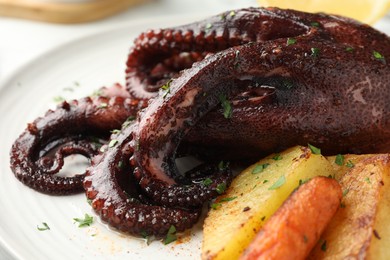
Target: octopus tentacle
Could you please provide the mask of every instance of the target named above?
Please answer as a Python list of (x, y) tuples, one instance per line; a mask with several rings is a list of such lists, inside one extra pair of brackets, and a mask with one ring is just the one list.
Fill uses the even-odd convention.
[(119, 179), (124, 178), (129, 182), (135, 184), (132, 173), (132, 168), (128, 161), (132, 155), (133, 149), (128, 145), (131, 141), (132, 137), (133, 126), (131, 125), (122, 129), (121, 133), (111, 138), (116, 142), (115, 147), (108, 147), (104, 154), (100, 154), (93, 159), (91, 167), (87, 171), (84, 183), (84, 187), (86, 191), (87, 198), (91, 200), (92, 207), (98, 215), (111, 226), (121, 231), (136, 235), (142, 235), (146, 234), (160, 237), (166, 235), (169, 228), (173, 225), (177, 231), (182, 231), (190, 227), (198, 220), (200, 212), (199, 209), (188, 210), (177, 208), (168, 208), (163, 206), (157, 205), (150, 201), (146, 202), (142, 200), (136, 186), (125, 189), (120, 186)]
[[(354, 55), (354, 60), (350, 60), (350, 54), (345, 49), (345, 42), (335, 43), (331, 33), (326, 37), (322, 37), (319, 30), (315, 29), (311, 33), (296, 38), (299, 44), (293, 45), (286, 44), (286, 39), (278, 39), (261, 43), (251, 43), (231, 48), (213, 55), (196, 64), (193, 68), (185, 71), (170, 83), (169, 93), (155, 98), (141, 116), (139, 124), (134, 133), (136, 171), (141, 177), (140, 183), (152, 198), (158, 200), (158, 193), (149, 191), (156, 186), (169, 187), (176, 184), (175, 177), (179, 175), (174, 163), (176, 150), (182, 139), (189, 131), (208, 112), (220, 105), (220, 95), (233, 96), (242, 90), (241, 85), (249, 84), (257, 88), (270, 85), (274, 90), (270, 95), (271, 102), (260, 102), (257, 107), (261, 107), (265, 113), (249, 115), (253, 124), (263, 126), (263, 120), (281, 132), (281, 136), (286, 137), (288, 141), (277, 138), (276, 143), (272, 143), (266, 132), (254, 130), (259, 135), (267, 135), (262, 146), (272, 150), (283, 145), (293, 145), (302, 141), (320, 143), (322, 147), (340, 148), (353, 147), (355, 138), (366, 138), (370, 135), (365, 129), (378, 134), (384, 130), (372, 124), (372, 120), (367, 120), (363, 126), (359, 117), (349, 120), (350, 114), (344, 111), (355, 111), (357, 99), (331, 107), (327, 101), (331, 101), (334, 97), (333, 93), (344, 92), (349, 88), (354, 88), (369, 78), (373, 82), (378, 79), (378, 72), (387, 80), (390, 76), (386, 73), (388, 66), (382, 62), (374, 59), (371, 52), (357, 51)], [(368, 70), (366, 65), (352, 79), (348, 76), (340, 75), (340, 71), (349, 71), (356, 64), (370, 65)], [(379, 137), (359, 146), (360, 149), (372, 150), (374, 146), (382, 146), (385, 138)], [(339, 131), (341, 126), (347, 119), (350, 127), (346, 132)], [(335, 118), (335, 114), (342, 120), (329, 122), (324, 125), (323, 118)], [(370, 89), (375, 96), (381, 95), (381, 88)], [(298, 116), (293, 125), (288, 121), (294, 113)], [(344, 138), (351, 132), (355, 133), (353, 138)], [(387, 104), (382, 104), (385, 111), (390, 112)], [(381, 51), (387, 54), (389, 49), (385, 50), (382, 45)], [(372, 105), (367, 105), (368, 111), (372, 111)], [(336, 135), (341, 141), (332, 140)], [(344, 63), (337, 63), (341, 59)]]
[(151, 30), (142, 34), (136, 39), (128, 57), (126, 73), (127, 87), (131, 94), (138, 98), (150, 98), (155, 96), (162, 82), (166, 81), (183, 69), (188, 68), (195, 62), (203, 59), (207, 54), (217, 52), (233, 46), (241, 45), (250, 42), (264, 42), (272, 39), (300, 35), (308, 31), (310, 27), (293, 19), (287, 19), (267, 9), (250, 8), (226, 12), (195, 23), (177, 27), (157, 30)]
[(64, 102), (58, 106), (56, 110), (50, 110), (43, 116), (30, 123), (26, 129), (14, 143), (11, 149), (11, 168), (18, 179), (25, 184), (30, 187), (44, 193), (61, 195), (74, 193), (83, 191), (82, 181), (84, 177), (84, 173), (69, 177), (65, 177), (56, 175), (61, 169), (64, 163), (64, 157), (73, 154), (80, 154), (88, 158), (92, 157), (97, 153), (102, 141), (108, 138), (111, 130), (120, 128), (122, 123), (131, 115), (135, 115), (141, 105), (138, 102), (120, 97), (115, 97), (109, 98), (105, 97), (89, 98)]

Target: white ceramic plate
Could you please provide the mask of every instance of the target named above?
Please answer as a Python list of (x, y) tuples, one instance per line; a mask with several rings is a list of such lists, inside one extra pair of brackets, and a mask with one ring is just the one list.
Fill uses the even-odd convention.
[[(185, 23), (194, 20), (190, 17), (170, 19), (132, 24), (90, 35), (59, 47), (45, 54), (24, 67), (0, 86), (0, 146), (2, 150), (0, 160), (0, 247), (5, 247), (15, 259), (105, 259), (109, 258), (122, 259), (155, 259), (157, 255), (161, 260), (179, 257), (181, 259), (197, 259), (200, 255), (201, 235), (200, 228), (194, 230), (184, 243), (173, 243), (166, 246), (157, 241), (147, 245), (144, 240), (123, 235), (109, 229), (95, 217), (95, 222), (91, 227), (79, 228), (72, 219), (83, 217), (85, 213), (94, 215), (83, 194), (62, 197), (48, 196), (27, 188), (14, 177), (9, 167), (9, 153), (12, 143), (25, 128), (27, 123), (42, 115), (47, 109), (56, 107), (55, 98), (60, 96), (68, 99), (82, 97), (88, 95), (101, 86), (109, 86), (116, 82), (124, 83), (125, 72), (125, 63), (130, 45), (135, 37), (142, 31), (152, 28), (156, 28)], [(51, 230), (39, 231), (36, 226), (42, 226), (42, 222), (46, 222)]]
[[(0, 145), (2, 153), (0, 159), (0, 247), (4, 247), (16, 259), (148, 259), (198, 259), (200, 255), (201, 233), (199, 228), (195, 228), (184, 243), (175, 243), (165, 246), (159, 242), (154, 242), (150, 245), (146, 245), (145, 241), (120, 234), (109, 229), (97, 219), (91, 227), (79, 228), (72, 218), (83, 217), (85, 213), (93, 214), (83, 194), (73, 196), (57, 197), (43, 195), (28, 188), (16, 180), (9, 168), (9, 151), (13, 141), (26, 128), (26, 123), (43, 114), (47, 109), (55, 106), (54, 98), (60, 96), (67, 99), (80, 97), (91, 94), (98, 87), (124, 81), (125, 62), (130, 44), (139, 33), (147, 29), (185, 23), (194, 20), (190, 17), (179, 19), (172, 19), (146, 22), (129, 25), (91, 35), (59, 47), (28, 64), (0, 86)], [(380, 29), (390, 34), (389, 18), (379, 24)], [(44, 221), (51, 227), (49, 231), (39, 231), (36, 226), (41, 226)]]

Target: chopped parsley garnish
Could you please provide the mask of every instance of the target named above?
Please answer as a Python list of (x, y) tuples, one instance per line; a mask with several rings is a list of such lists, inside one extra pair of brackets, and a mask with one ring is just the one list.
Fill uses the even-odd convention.
[(118, 168), (122, 169), (124, 167), (124, 163), (121, 159), (118, 163)]
[(107, 108), (108, 106), (108, 104), (106, 103), (101, 103), (99, 106), (99, 108)]
[(311, 22), (311, 26), (315, 27), (319, 27), (320, 26), (319, 22)]
[(231, 11), (229, 15), (232, 17), (234, 17), (236, 13), (234, 12), (236, 11)]
[(344, 156), (342, 154), (338, 154), (337, 156), (336, 154), (335, 163), (340, 166), (344, 165)]
[(55, 96), (53, 99), (53, 101), (57, 103), (60, 103), (66, 100), (61, 96)]
[(167, 83), (161, 86), (161, 88), (164, 92), (163, 97), (164, 99), (170, 92), (170, 85), (172, 81), (172, 79), (170, 79)]
[(226, 183), (221, 183), (217, 185), (216, 190), (218, 194), (221, 194), (225, 192), (226, 188)]
[(348, 160), (347, 164), (346, 162), (346, 167), (351, 168), (353, 168), (355, 166), (354, 163), (350, 160)]
[(220, 95), (219, 98), (220, 101), (223, 109), (224, 110), (223, 114), (226, 119), (231, 118), (232, 116), (232, 112), (233, 112), (231, 104), (227, 99), (225, 95)]
[(321, 245), (321, 250), (325, 252), (327, 249), (327, 241), (325, 240), (324, 239)]
[(374, 50), (372, 53), (373, 53), (374, 58), (381, 61), (385, 61), (385, 57), (380, 53), (379, 52)]
[(226, 162), (222, 161), (220, 161), (218, 164), (218, 169), (221, 171), (226, 170), (229, 166), (229, 162), (224, 163)]
[(348, 194), (349, 190), (350, 189), (345, 189), (342, 194), (343, 198), (344, 197)]
[(369, 184), (371, 184), (371, 182), (368, 176), (367, 178), (366, 176), (365, 181)]
[(205, 27), (206, 30), (208, 30), (212, 28), (213, 26), (213, 24), (209, 23), (207, 23)]
[(203, 185), (208, 186), (212, 184), (214, 182), (209, 178), (207, 178), (203, 180), (202, 183)]
[(354, 48), (352, 47), (346, 47), (345, 51), (346, 50), (348, 52), (353, 52), (354, 50)]
[(277, 161), (278, 160), (282, 160), (283, 158), (280, 154), (276, 154), (272, 159)]
[(269, 181), (267, 180), (263, 180), (263, 184), (267, 183)]
[(295, 38), (288, 38), (287, 41), (287, 46), (295, 44), (297, 41)]
[(79, 223), (79, 226), (77, 227), (83, 227), (90, 226), (93, 222), (93, 217), (87, 214), (85, 214), (84, 217), (84, 219), (78, 218), (74, 218), (73, 220), (78, 223)]
[(37, 227), (38, 230), (41, 231), (50, 230), (50, 228), (46, 222), (42, 222), (42, 227), (38, 226)]
[(310, 149), (313, 154), (317, 154), (317, 155), (321, 154), (321, 149), (314, 146), (310, 144), (308, 144), (309, 149)]
[(107, 146), (104, 145), (100, 147), (99, 151), (101, 152), (105, 152), (107, 147)]
[(274, 190), (279, 188), (285, 184), (286, 180), (285, 176), (283, 174), (273, 185), (268, 188), (268, 190)]
[(237, 198), (237, 196), (233, 197), (229, 197), (223, 198), (219, 201), (222, 202), (226, 202), (231, 201)]
[(113, 134), (119, 134), (121, 131), (122, 130), (116, 129), (115, 129), (110, 132)]
[(253, 174), (257, 174), (261, 172), (265, 169), (271, 164), (268, 163), (264, 163), (266, 164), (257, 164), (253, 169), (251, 173)]
[(213, 203), (209, 206), (214, 210), (215, 210), (219, 209), (222, 205), (222, 203)]
[(114, 139), (113, 139), (109, 142), (108, 147), (110, 148), (114, 147), (118, 142), (118, 140)]
[(164, 240), (164, 244), (166, 245), (177, 240), (176, 231), (176, 230), (175, 226), (171, 225)]
[(320, 52), (319, 48), (318, 48), (315, 47), (311, 48), (311, 54), (313, 57), (317, 57), (318, 56)]

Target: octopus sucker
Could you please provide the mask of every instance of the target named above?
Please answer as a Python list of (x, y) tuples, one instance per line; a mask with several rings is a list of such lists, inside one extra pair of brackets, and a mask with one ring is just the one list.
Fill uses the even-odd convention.
[[(132, 149), (129, 149), (128, 144), (132, 138), (133, 124), (123, 128), (119, 134), (113, 136), (111, 140), (117, 140), (115, 147), (107, 147), (106, 152), (95, 157), (92, 161), (91, 167), (88, 168), (84, 183), (87, 197), (91, 202), (92, 207), (99, 216), (112, 227), (123, 232), (138, 236), (151, 235), (161, 237), (165, 235), (171, 226), (175, 227), (177, 231), (183, 231), (191, 227), (198, 219), (200, 215), (200, 208), (186, 209), (178, 207), (168, 207), (157, 204), (143, 195), (132, 174), (133, 169), (129, 161), (132, 154)], [(131, 182), (126, 183), (124, 188), (118, 181), (124, 179)]]
[[(132, 100), (119, 96), (109, 97), (91, 97), (61, 103), (55, 110), (50, 110), (42, 117), (38, 118), (28, 125), (24, 132), (15, 141), (11, 149), (11, 168), (16, 177), (26, 185), (41, 192), (50, 194), (61, 195), (83, 192), (83, 185), (84, 173), (76, 173), (72, 177), (57, 176), (64, 164), (64, 158), (73, 154), (80, 154), (90, 159), (98, 153), (100, 146), (108, 139), (111, 130), (120, 128), (123, 122), (131, 115), (135, 115), (141, 105), (138, 101), (134, 103)], [(107, 88), (101, 91), (108, 92)]]
[[(390, 56), (390, 38), (370, 27), (347, 18), (324, 14), (313, 14), (274, 8), (249, 8), (226, 12), (198, 22), (178, 27), (154, 30), (143, 33), (136, 39), (129, 53), (126, 65), (126, 93), (118, 86), (98, 100), (87, 99), (66, 103), (31, 123), (14, 145), (11, 152), (11, 166), (16, 176), (28, 185), (48, 193), (63, 194), (65, 185), (61, 178), (59, 188), (55, 186), (55, 172), (63, 166), (62, 158), (74, 152), (91, 158), (91, 166), (87, 168), (83, 184), (88, 198), (97, 214), (112, 227), (131, 234), (163, 236), (172, 225), (179, 231), (190, 227), (198, 220), (202, 205), (221, 193), (228, 187), (234, 175), (228, 166), (220, 167), (219, 161), (250, 161), (295, 145), (311, 144), (321, 148), (324, 154), (389, 152), (390, 142), (390, 67), (387, 60)], [(176, 164), (177, 158), (193, 154), (204, 162), (188, 172), (180, 171)], [(84, 137), (92, 135), (107, 138), (111, 129), (117, 129), (98, 152)], [(58, 148), (52, 157), (47, 155), (53, 148)], [(79, 188), (84, 175), (80, 175), (77, 184)], [(98, 110), (105, 101), (104, 113)], [(77, 183), (73, 178), (68, 182)]]

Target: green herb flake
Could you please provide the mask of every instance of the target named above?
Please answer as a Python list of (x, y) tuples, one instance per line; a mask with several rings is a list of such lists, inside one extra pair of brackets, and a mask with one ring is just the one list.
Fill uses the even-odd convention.
[(164, 244), (166, 245), (173, 242), (177, 240), (176, 231), (176, 230), (175, 226), (171, 225), (164, 240)]
[(340, 208), (345, 208), (346, 206), (344, 202), (340, 202)]
[(345, 189), (342, 194), (343, 198), (344, 197), (349, 193), (349, 189)]
[(222, 171), (226, 170), (229, 165), (228, 161), (226, 164), (224, 161), (220, 161), (218, 164), (218, 168), (221, 172)]
[(317, 27), (317, 28), (320, 26), (319, 22), (312, 22), (309, 24), (313, 27)]
[(232, 201), (238, 197), (236, 196), (234, 197), (229, 197), (223, 198), (219, 201), (222, 202), (227, 202)]
[(39, 231), (43, 231), (50, 230), (50, 228), (46, 222), (42, 222), (42, 226), (37, 226), (37, 228)]
[(225, 192), (226, 188), (226, 183), (221, 183), (217, 185), (216, 190), (218, 194), (221, 194)]
[(335, 163), (340, 166), (344, 165), (344, 156), (341, 154), (337, 154), (335, 159)]
[(313, 154), (320, 155), (321, 153), (321, 149), (314, 146), (310, 144), (308, 144), (309, 149), (310, 149)]
[(261, 219), (261, 221), (264, 221), (266, 218), (266, 216), (263, 216)]
[(276, 161), (284, 159), (283, 158), (280, 154), (276, 154), (272, 159)]
[(369, 184), (371, 184), (371, 182), (368, 176), (367, 178), (366, 176), (365, 181), (366, 182)]
[(268, 190), (274, 190), (279, 188), (285, 184), (286, 180), (285, 176), (283, 174), (273, 185), (268, 188)]
[(106, 103), (101, 103), (98, 108), (102, 108), (101, 109), (109, 107), (108, 106), (108, 104)]
[(295, 38), (288, 38), (287, 41), (287, 46), (295, 44), (297, 41)]
[(253, 169), (251, 173), (253, 174), (257, 174), (261, 172), (265, 169), (271, 164), (268, 163), (264, 163), (266, 164), (257, 164)]
[(318, 56), (320, 52), (319, 48), (314, 47), (312, 48), (311, 49), (311, 56), (316, 57)]
[(222, 205), (222, 203), (213, 203), (209, 206), (214, 210), (215, 210), (219, 209)]
[(234, 12), (236, 11), (231, 11), (229, 15), (232, 17), (234, 17), (236, 13)]
[(299, 186), (300, 186), (306, 183), (310, 180), (312, 179), (310, 178), (309, 178), (302, 180), (303, 179), (299, 179)]
[(385, 61), (385, 57), (380, 53), (379, 52), (374, 50), (372, 53), (374, 58), (381, 61)]
[(346, 167), (351, 168), (353, 168), (355, 166), (354, 163), (350, 160), (348, 160), (347, 164), (346, 162)]
[(354, 50), (354, 48), (349, 46), (348, 48), (347, 46), (345, 50), (348, 52), (353, 52)]
[(212, 184), (214, 182), (209, 178), (207, 178), (203, 180), (202, 183), (204, 186), (208, 186)]
[(167, 83), (161, 86), (161, 88), (164, 92), (163, 94), (163, 98), (165, 98), (170, 92), (170, 87), (172, 80), (171, 78)]
[(122, 130), (116, 129), (115, 129), (110, 132), (113, 134), (119, 134), (121, 131)]
[(99, 151), (103, 153), (104, 152), (105, 152), (107, 147), (105, 146), (101, 146), (99, 150)]
[(324, 239), (321, 245), (321, 250), (325, 252), (327, 249), (327, 241), (325, 240)]
[(118, 168), (123, 169), (124, 165), (124, 163), (121, 159), (118, 163)]
[(270, 181), (266, 180), (263, 180), (263, 184), (264, 184)]
[(60, 103), (66, 100), (61, 96), (55, 96), (53, 99), (53, 101), (57, 103)]
[(90, 226), (93, 222), (93, 217), (87, 214), (85, 214), (84, 217), (84, 219), (78, 218), (73, 218), (74, 221), (80, 224), (79, 225), (78, 227), (83, 227)]
[(87, 203), (90, 205), (92, 205), (92, 200), (91, 199), (87, 199)]
[(207, 23), (205, 27), (206, 30), (208, 30), (212, 28), (213, 26), (213, 24), (209, 23)]
[(113, 139), (109, 142), (108, 147), (110, 148), (114, 147), (118, 142), (118, 140), (114, 139)]
[(232, 112), (233, 112), (231, 104), (227, 99), (225, 95), (220, 95), (219, 98), (220, 101), (223, 109), (224, 110), (223, 114), (226, 119), (231, 118), (232, 116)]

